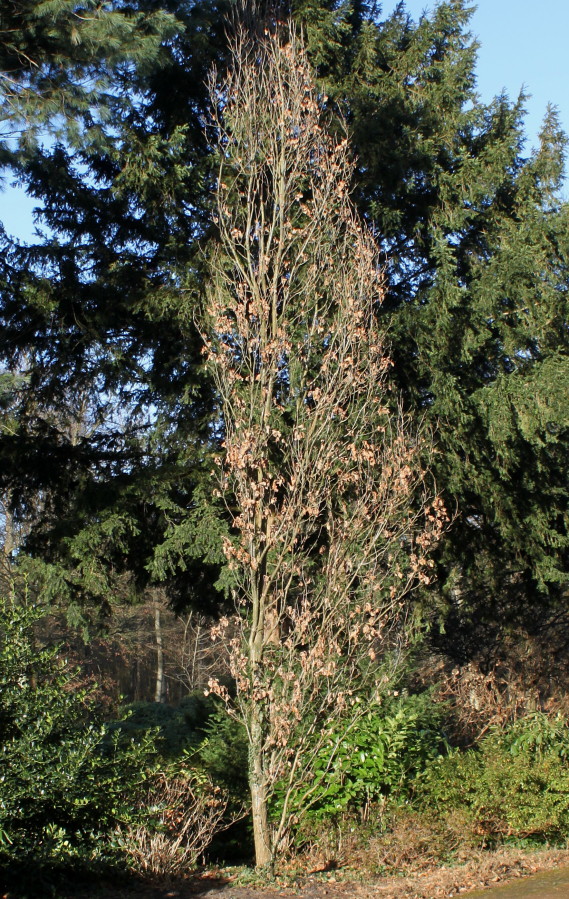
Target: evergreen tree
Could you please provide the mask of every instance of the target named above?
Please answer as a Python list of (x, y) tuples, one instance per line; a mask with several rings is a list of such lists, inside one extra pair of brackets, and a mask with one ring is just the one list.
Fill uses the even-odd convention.
[[(335, 10), (333, 61), (324, 58), (322, 45), (308, 23), (306, 30), (326, 93), (348, 117), (358, 157), (356, 197), (383, 240), (389, 286), (386, 305), (391, 324), (395, 378), (411, 410), (432, 420), (438, 430), (437, 482), (456, 518), (439, 555), (439, 586), (447, 596), (454, 627), (451, 642), (456, 650), (468, 654), (479, 644), (480, 630), (473, 641), (472, 627), (520, 618), (535, 625), (567, 587), (567, 398), (569, 387), (567, 318), (567, 207), (560, 200), (565, 144), (554, 110), (548, 110), (538, 150), (523, 156), (523, 93), (514, 104), (502, 95), (486, 106), (475, 95), (476, 45), (466, 31), (471, 11), (463, 0), (449, 0), (413, 24), (402, 5), (384, 22)], [(329, 9), (321, 18), (330, 29)], [(457, 626), (467, 643), (458, 640)]]
[[(78, 583), (95, 566), (103, 593), (107, 588), (104, 557), (110, 553), (114, 568), (164, 576), (191, 567), (177, 582), (182, 596), (200, 573), (200, 590), (215, 577), (221, 524), (209, 502), (205, 455), (219, 433), (215, 395), (204, 374), (192, 311), (202, 292), (204, 251), (210, 236), (211, 150), (204, 136), (205, 77), (213, 61), (225, 68), (224, 6), (214, 2), (137, 2), (99, 7), (100, 42), (72, 37), (78, 7), (68, 2), (30, 3), (26, 6), (34, 28), (18, 29), (20, 4), (6, 4), (1, 22), (6, 47), (19, 42), (21, 53), (4, 49), (4, 70), (17, 73), (18, 91), (5, 87), (4, 108), (17, 129), (33, 78), (45, 103), (36, 120), (60, 129), (52, 142), (24, 141), (2, 156), (43, 206), (50, 235), (36, 248), (8, 247), (3, 262), (3, 333), (0, 354), (14, 372), (25, 373), (12, 402), (19, 429), (2, 437), (3, 480), (22, 516), (40, 494), (42, 512), (27, 542), (36, 555), (63, 559)], [(559, 200), (565, 141), (552, 110), (547, 115), (539, 149), (524, 156), (523, 94), (514, 103), (504, 96), (482, 105), (475, 93), (476, 45), (467, 32), (470, 12), (465, 0), (448, 0), (414, 24), (401, 4), (388, 19), (363, 2), (295, 0), (277, 15), (291, 14), (302, 27), (333, 129), (338, 111), (347, 121), (358, 161), (353, 196), (383, 243), (388, 288), (382, 314), (389, 318), (395, 379), (411, 412), (432, 420), (438, 431), (437, 482), (456, 518), (439, 553), (439, 586), (467, 641), (471, 621), (506, 620), (522, 612), (534, 622), (563, 596), (567, 581), (567, 318), (567, 207)], [(76, 430), (76, 408), (89, 396), (88, 426), (75, 444), (64, 434)], [(56, 94), (71, 112), (64, 127), (52, 117)], [(145, 51), (133, 36), (149, 33)], [(113, 20), (113, 42), (103, 39)], [(89, 91), (79, 86), (88, 71)], [(26, 58), (42, 62), (39, 72)]]
[[(207, 227), (207, 148), (203, 132), (206, 75), (222, 41), (224, 17), (219, 7), (172, 4), (179, 18), (148, 3), (136, 9), (113, 5), (108, 24), (115, 37), (106, 56), (103, 27), (100, 44), (84, 51), (92, 81), (89, 93), (77, 99), (73, 90), (76, 63), (72, 46), (66, 59), (64, 42), (75, 15), (73, 4), (60, 4), (61, 47), (48, 62), (68, 73), (63, 123), (44, 118), (55, 136), (49, 143), (22, 143), (11, 155), (12, 167), (42, 205), (42, 220), (50, 230), (37, 247), (7, 246), (3, 296), (4, 331), (0, 351), (8, 366), (26, 374), (12, 404), (19, 428), (3, 435), (4, 491), (9, 489), (16, 516), (35, 519), (26, 547), (35, 555), (65, 565), (46, 569), (57, 591), (82, 588), (102, 600), (109, 591), (108, 573), (134, 570), (142, 584), (149, 578), (146, 566), (177, 508), (192, 505), (211, 417), (211, 391), (201, 376), (200, 345), (194, 329), (188, 296), (197, 295), (201, 274), (197, 243)], [(155, 28), (145, 54), (139, 45), (133, 53), (129, 34), (112, 24), (120, 14), (142, 41), (154, 20), (165, 24), (157, 42)], [(200, 562), (178, 587), (181, 592), (200, 585), (215, 573), (199, 547)], [(196, 542), (178, 529), (167, 554), (157, 562), (162, 572), (180, 543)], [(183, 567), (192, 567), (185, 551)]]

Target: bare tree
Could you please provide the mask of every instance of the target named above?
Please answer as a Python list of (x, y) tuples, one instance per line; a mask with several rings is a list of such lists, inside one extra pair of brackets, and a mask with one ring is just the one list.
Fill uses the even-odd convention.
[(211, 637), (212, 628), (214, 628), (214, 619), (196, 610), (190, 610), (177, 617), (178, 632), (169, 654), (170, 668), (169, 677), (184, 687), (187, 692), (200, 691), (206, 689), (209, 679), (213, 676), (220, 678), (229, 676), (229, 671), (224, 669), (225, 659), (218, 654), (217, 647)]
[[(335, 140), (322, 125), (326, 98), (317, 94), (305, 54), (294, 31), (280, 27), (254, 39), (242, 31), (233, 44), (232, 69), (221, 83), (212, 78), (211, 93), (219, 155), (216, 222), (219, 232), (203, 329), (206, 350), (219, 392), (224, 443), (218, 470), (219, 489), (225, 499), (232, 528), (224, 549), (234, 581), (235, 618), (222, 620), (217, 634), (227, 649), (237, 692), (234, 701), (215, 679), (209, 685), (245, 725), (249, 744), (249, 773), (257, 866), (270, 866), (289, 832), (291, 801), (300, 788), (305, 808), (314, 796), (313, 761), (327, 741), (353, 726), (361, 712), (361, 697), (377, 688), (378, 668), (375, 658), (405, 619), (405, 597), (418, 580), (428, 580), (428, 549), (441, 532), (444, 516), (439, 500), (428, 500), (417, 440), (409, 438), (401, 413), (389, 413), (394, 404), (386, 381), (390, 363), (376, 313), (382, 298), (382, 277), (373, 238), (357, 219), (347, 193), (353, 171), (346, 138)], [(277, 783), (279, 788), (278, 814), (269, 812)]]

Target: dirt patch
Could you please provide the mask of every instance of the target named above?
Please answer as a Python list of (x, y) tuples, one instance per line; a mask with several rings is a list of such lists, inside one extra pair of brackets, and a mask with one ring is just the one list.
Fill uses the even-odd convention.
[[(491, 887), (546, 870), (569, 865), (569, 851), (553, 850), (534, 852), (501, 849), (495, 852), (480, 852), (466, 863), (456, 867), (440, 867), (405, 876), (393, 876), (362, 880), (353, 869), (314, 873), (275, 881), (271, 885), (256, 881), (246, 885), (228, 869), (212, 871), (191, 877), (168, 882), (142, 883), (136, 887), (120, 888), (101, 884), (97, 890), (64, 893), (59, 899), (199, 899), (294, 899), (408, 899), (450, 899), (464, 893)], [(16, 894), (9, 894), (8, 899), (17, 899)]]

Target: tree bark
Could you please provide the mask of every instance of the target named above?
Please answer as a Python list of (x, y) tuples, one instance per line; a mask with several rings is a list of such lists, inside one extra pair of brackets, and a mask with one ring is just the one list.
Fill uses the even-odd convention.
[(155, 602), (154, 609), (154, 618), (155, 634), (157, 654), (156, 679), (155, 696), (155, 702), (161, 703), (165, 702), (164, 658), (161, 622), (159, 603)]
[(268, 815), (266, 780), (263, 769), (262, 728), (260, 708), (253, 707), (251, 715), (251, 740), (249, 749), (250, 757), (249, 763), (250, 767), (249, 777), (252, 808), (253, 829), (256, 867), (260, 869), (271, 869), (273, 862), (273, 850)]

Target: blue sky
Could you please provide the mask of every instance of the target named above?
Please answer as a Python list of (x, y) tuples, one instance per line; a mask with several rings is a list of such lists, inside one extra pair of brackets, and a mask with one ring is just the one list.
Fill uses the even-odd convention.
[[(569, 0), (479, 0), (471, 21), (471, 31), (480, 43), (477, 72), (478, 76), (478, 90), (483, 101), (488, 101), (504, 89), (511, 99), (516, 99), (522, 86), (531, 96), (527, 101), (526, 131), (528, 136), (528, 148), (535, 144), (548, 101), (558, 107), (563, 128), (569, 133)], [(0, 220), (4, 221), (7, 230), (25, 239), (30, 239), (34, 230), (32, 212), (35, 203), (21, 191), (8, 188), (0, 196)], [(428, 0), (407, 0), (406, 7), (413, 18), (417, 19), (423, 11), (433, 9), (437, 4)], [(397, 5), (396, 0), (383, 0), (383, 16), (388, 15)]]

